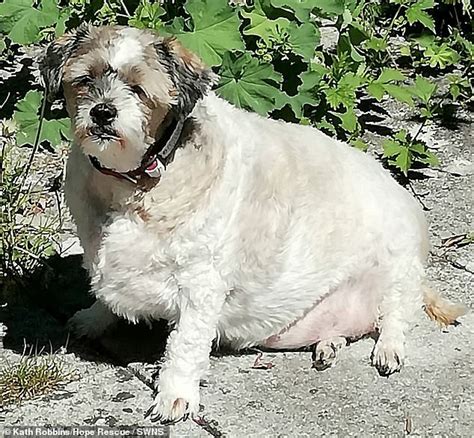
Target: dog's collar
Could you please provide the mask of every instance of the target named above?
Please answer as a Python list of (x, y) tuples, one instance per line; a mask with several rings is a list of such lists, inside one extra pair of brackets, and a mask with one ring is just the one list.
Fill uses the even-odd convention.
[(90, 161), (94, 168), (104, 174), (128, 181), (133, 184), (137, 185), (150, 179), (155, 180), (154, 182), (158, 183), (162, 176), (168, 164), (172, 161), (175, 151), (179, 146), (185, 123), (188, 118), (178, 117), (171, 114), (168, 118), (169, 122), (163, 133), (148, 149), (144, 155), (140, 166), (133, 170), (126, 172), (121, 172), (108, 168), (104, 167), (96, 157), (89, 155)]

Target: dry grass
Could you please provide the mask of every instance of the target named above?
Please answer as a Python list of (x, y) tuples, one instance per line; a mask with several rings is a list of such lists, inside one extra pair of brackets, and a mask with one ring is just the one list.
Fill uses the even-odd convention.
[(52, 354), (44, 355), (37, 354), (33, 355), (24, 355), (18, 363), (8, 364), (0, 369), (0, 406), (5, 406), (11, 404), (16, 404), (29, 399), (52, 392), (67, 383), (77, 378), (76, 372), (68, 370), (61, 358), (58, 354)]

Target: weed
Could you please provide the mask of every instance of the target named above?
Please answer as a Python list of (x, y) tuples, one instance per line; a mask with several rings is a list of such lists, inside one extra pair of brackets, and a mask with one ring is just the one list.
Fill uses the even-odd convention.
[(68, 370), (58, 353), (43, 355), (39, 353), (32, 355), (23, 355), (18, 363), (7, 363), (4, 367), (0, 369), (0, 405), (3, 406), (20, 403), (26, 400), (50, 393), (58, 389), (77, 378), (77, 372)]

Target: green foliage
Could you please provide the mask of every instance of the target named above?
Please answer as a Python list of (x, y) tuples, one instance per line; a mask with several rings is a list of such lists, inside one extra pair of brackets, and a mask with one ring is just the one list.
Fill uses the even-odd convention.
[(247, 53), (227, 53), (224, 58), (221, 70), (221, 79), (217, 90), (221, 96), (236, 104), (237, 106), (251, 110), (264, 115), (276, 107), (276, 101), (281, 94), (278, 88), (281, 81), (281, 74), (275, 72), (271, 64), (261, 63), (257, 59), (253, 58)]
[[(17, 128), (16, 139), (17, 145), (21, 146), (27, 144), (34, 144), (35, 138), (39, 130), (40, 111), (42, 96), (40, 92), (36, 91), (29, 91), (23, 99), (17, 103), (15, 112), (13, 118), (16, 123)], [(54, 146), (60, 144), (62, 137), (68, 138), (70, 127), (70, 121), (68, 118), (56, 119), (51, 120), (43, 118), (41, 130), (39, 137), (39, 142), (48, 141)]]
[(406, 130), (403, 129), (396, 133), (392, 139), (388, 139), (384, 141), (383, 146), (384, 151), (383, 156), (388, 159), (389, 163), (399, 169), (406, 176), (413, 163), (417, 162), (434, 166), (439, 165), (438, 157), (426, 149), (426, 145), (421, 141), (417, 141), (408, 134)]
[(14, 150), (15, 146), (10, 136), (13, 130), (6, 125), (1, 126), (4, 139), (1, 151), (1, 159), (2, 169), (0, 181), (2, 189), (2, 196), (0, 200), (0, 227), (1, 237), (0, 256), (2, 277), (0, 283), (8, 281), (21, 283), (24, 276), (30, 274), (41, 262), (45, 258), (54, 253), (54, 237), (60, 226), (58, 218), (49, 218), (37, 215), (41, 210), (42, 194), (35, 182), (28, 180), (28, 171), (34, 154), (20, 154)]
[[(377, 104), (389, 98), (409, 107), (411, 115), (421, 123), (416, 135), (411, 136), (405, 129), (386, 136), (381, 153), (389, 166), (408, 177), (411, 168), (422, 166), (438, 166), (438, 160), (425, 143), (416, 138), (427, 120), (433, 120), (443, 115), (442, 104), (452, 107), (467, 106), (472, 100), (472, 88), (468, 78), (474, 58), (474, 45), (470, 40), (472, 10), (468, 1), (428, 0), (258, 0), (230, 3), (226, 0), (188, 0), (184, 2), (141, 0), (112, 0), (104, 1), (76, 0), (5, 0), (0, 5), (0, 60), (14, 59), (18, 53), (18, 45), (45, 44), (85, 21), (95, 24), (118, 24), (153, 29), (164, 35), (172, 35), (197, 55), (221, 77), (216, 92), (237, 106), (268, 116), (306, 125), (312, 125), (364, 151), (368, 146), (363, 139), (366, 129), (372, 129), (365, 119), (367, 109), (377, 111)], [(19, 278), (30, 272), (53, 251), (53, 241), (60, 224), (50, 220), (39, 221), (35, 212), (40, 202), (28, 174), (36, 150), (44, 141), (54, 148), (69, 135), (69, 120), (57, 108), (52, 112), (44, 111), (42, 89), (25, 87), (17, 93), (5, 92), (7, 105), (0, 101), (0, 126), (4, 139), (2, 152), (1, 255), (3, 279)], [(14, 148), (29, 144), (34, 145), (31, 154), (18, 153)]]
[(58, 354), (54, 354), (42, 355), (41, 352), (37, 354), (23, 355), (18, 363), (13, 363), (6, 362), (0, 370), (0, 405), (5, 406), (14, 404), (18, 404), (24, 401), (53, 392), (79, 377), (77, 371), (68, 369), (65, 363)]
[[(0, 51), (7, 52), (13, 43), (23, 44), (48, 41), (82, 21), (88, 20), (96, 24), (113, 23), (152, 28), (165, 35), (173, 35), (221, 76), (216, 92), (236, 105), (262, 114), (304, 124), (311, 124), (363, 150), (367, 146), (361, 138), (366, 130), (361, 103), (365, 100), (381, 102), (389, 97), (411, 107), (412, 114), (422, 120), (438, 118), (440, 102), (449, 98), (461, 105), (473, 96), (466, 77), (473, 60), (473, 45), (466, 37), (470, 15), (469, 4), (438, 0), (258, 0), (230, 4), (225, 0), (188, 0), (184, 2), (155, 2), (150, 0), (94, 2), (87, 0), (74, 0), (58, 4), (56, 0), (6, 0), (0, 7)], [(17, 105), (13, 117), (18, 126), (17, 141), (20, 145), (33, 142), (38, 128), (37, 117), (40, 105), (40, 91), (30, 91)], [(433, 164), (435, 160), (428, 160), (415, 140), (403, 140), (399, 133), (391, 139), (389, 162), (405, 173), (416, 163)], [(46, 118), (40, 138), (55, 144), (68, 133), (67, 119)], [(449, 72), (447, 93), (441, 93), (431, 78), (436, 74)], [(333, 41), (320, 37), (332, 28)]]
[(228, 51), (239, 50), (244, 50), (244, 45), (238, 29), (240, 23), (239, 18), (229, 6), (225, 2), (213, 0), (188, 0), (185, 5), (185, 9), (189, 14), (191, 19), (185, 20), (181, 17), (175, 17), (171, 25), (166, 27), (165, 30), (174, 35), (189, 49), (198, 54), (205, 63), (209, 66), (214, 66), (222, 64), (223, 55)]

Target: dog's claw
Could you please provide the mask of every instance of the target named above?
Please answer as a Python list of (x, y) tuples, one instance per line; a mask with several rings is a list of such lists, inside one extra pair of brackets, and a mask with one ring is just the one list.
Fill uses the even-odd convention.
[(178, 402), (185, 403), (180, 411), (181, 412), (172, 412), (172, 410), (167, 414), (160, 411), (160, 405), (155, 403), (149, 408), (145, 414), (145, 418), (149, 417), (150, 421), (154, 423), (158, 422), (163, 425), (170, 426), (175, 424), (181, 421), (186, 421), (190, 417), (191, 413), (189, 410), (189, 403), (184, 401), (183, 399), (177, 399), (173, 404), (173, 408)]
[(147, 411), (145, 412), (144, 417), (144, 418), (148, 418), (152, 413), (154, 409), (154, 405), (151, 405)]

